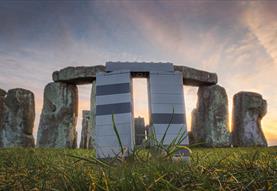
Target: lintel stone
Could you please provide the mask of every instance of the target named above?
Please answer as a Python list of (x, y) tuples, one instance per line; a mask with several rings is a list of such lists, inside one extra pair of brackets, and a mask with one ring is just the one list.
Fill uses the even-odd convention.
[(96, 73), (99, 72), (104, 72), (105, 70), (105, 66), (101, 65), (96, 65), (98, 66), (89, 66), (71, 67), (67, 67), (59, 71), (55, 71), (52, 75), (53, 81), (56, 82), (63, 82), (76, 85), (87, 84), (89, 84), (93, 82), (96, 78)]
[(198, 86), (205, 86), (217, 84), (217, 74), (199, 70), (190, 67), (173, 65), (172, 63), (164, 63), (142, 62), (107, 62), (105, 67), (102, 65), (92, 66), (68, 67), (54, 72), (52, 76), (54, 82), (62, 82), (75, 85), (88, 84), (92, 83), (96, 78), (96, 73), (101, 72), (112, 72), (116, 71), (129, 70), (133, 77), (147, 77), (150, 72), (169, 72), (178, 71), (182, 73), (183, 77), (183, 85)]
[(177, 71), (181, 72), (183, 76), (183, 83), (184, 85), (197, 86), (212, 85), (217, 84), (217, 74), (204, 71), (184, 66), (180, 66), (174, 65), (174, 70)]

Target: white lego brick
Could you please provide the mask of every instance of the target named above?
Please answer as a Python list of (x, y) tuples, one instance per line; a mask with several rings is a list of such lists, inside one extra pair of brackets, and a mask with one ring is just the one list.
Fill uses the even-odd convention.
[[(119, 146), (119, 143), (117, 138), (115, 134), (114, 136), (98, 136), (96, 137), (96, 141), (97, 145), (101, 147), (114, 146)], [(130, 147), (131, 143), (131, 136), (130, 136), (127, 134), (122, 134), (124, 135), (120, 136), (121, 142), (123, 146)]]
[(164, 104), (162, 103), (167, 104), (184, 104), (184, 101), (183, 92), (179, 94), (164, 94), (152, 93), (151, 96), (151, 104)]
[(184, 104), (157, 104), (151, 103), (151, 109), (152, 113), (172, 113), (173, 111), (173, 107), (174, 109), (174, 113), (178, 113), (183, 114), (185, 109), (184, 106)]
[(181, 78), (183, 77), (182, 73), (178, 71), (171, 72), (169, 71), (164, 71), (166, 72), (162, 71), (152, 71), (151, 70), (150, 75), (157, 76), (162, 76), (160, 77), (164, 76), (166, 78), (169, 76), (174, 76), (172, 77), (179, 78), (177, 77)]
[(172, 63), (154, 63), (148, 62), (150, 63), (138, 62), (107, 62), (106, 65), (106, 71), (116, 71), (120, 70), (127, 69), (133, 72), (141, 72), (158, 71), (174, 71), (174, 68)]
[[(119, 151), (119, 147), (117, 138), (112, 125), (113, 125), (112, 116), (110, 113), (113, 111), (118, 112), (117, 114), (114, 114), (116, 126), (123, 145), (131, 150), (132, 146), (132, 130), (133, 126), (132, 111), (132, 102), (131, 93), (120, 93), (120, 91), (114, 91), (119, 85), (115, 84), (121, 84), (123, 88), (125, 85), (121, 83), (127, 83), (131, 85), (132, 82), (131, 79), (130, 71), (116, 71), (118, 72), (104, 73), (98, 74), (96, 77), (96, 85), (99, 89), (99, 93), (96, 97), (96, 111), (99, 113), (96, 113), (96, 131), (95, 129), (96, 137), (95, 143), (96, 145), (96, 150), (97, 156), (101, 158), (106, 157), (113, 157), (115, 156), (112, 150)], [(130, 107), (130, 113), (119, 113), (121, 112), (128, 112), (129, 110)], [(104, 86), (106, 85), (115, 85), (113, 86)], [(110, 95), (104, 95), (106, 94), (112, 94)], [(132, 90), (130, 86), (130, 91)], [(113, 94), (115, 92), (118, 94)]]
[(182, 72), (178, 71), (150, 71), (150, 74), (153, 75), (181, 75), (182, 77)]
[(149, 80), (150, 89), (150, 93), (159, 93), (178, 94), (182, 92), (183, 92), (183, 85), (182, 76), (178, 74), (166, 75), (162, 75), (152, 74), (151, 72)]
[(170, 84), (178, 82), (182, 82), (183, 78), (182, 80), (182, 75), (179, 73), (173, 73), (171, 74), (167, 73), (161, 74), (163, 73), (150, 73), (150, 79), (149, 77), (150, 82), (157, 83), (161, 81), (165, 82), (166, 83), (170, 83)]
[(176, 85), (172, 84), (166, 84), (160, 83), (159, 85), (155, 85), (151, 84), (150, 85), (149, 93), (152, 94), (158, 93), (167, 94), (181, 94), (179, 93), (183, 92), (183, 86), (179, 86), (175, 84)]
[[(115, 133), (112, 125), (98, 125), (96, 129), (96, 135), (99, 136), (110, 136), (108, 135), (112, 136), (116, 134)], [(120, 136), (124, 134), (128, 134), (131, 135), (131, 124), (129, 123), (123, 123), (121, 124), (116, 124), (116, 127)]]
[[(166, 145), (170, 144), (177, 136), (178, 135), (167, 134), (165, 137), (164, 142), (162, 142)], [(188, 145), (188, 136), (186, 136), (182, 142), (179, 144), (184, 145)], [(160, 141), (162, 139), (163, 135), (164, 134), (157, 134), (156, 136), (158, 141)]]
[[(186, 126), (183, 124), (171, 124), (168, 129), (167, 134), (175, 135), (177, 136), (180, 130), (182, 132), (180, 133), (187, 132)], [(168, 124), (153, 124), (153, 126), (155, 129), (156, 134), (164, 134), (168, 126)]]
[(171, 78), (170, 80), (168, 79), (169, 80), (162, 78), (156, 77), (154, 80), (153, 77), (149, 79), (149, 83), (153, 84), (153, 86), (162, 86), (163, 88), (167, 88), (168, 85), (173, 85), (179, 87), (183, 86), (182, 83), (183, 82), (177, 79), (172, 80)]
[[(130, 123), (131, 125), (132, 121), (132, 114), (130, 113), (124, 113), (122, 114), (116, 114), (114, 115), (115, 123), (116, 124), (126, 123)], [(112, 115), (98, 115), (100, 116), (96, 116), (96, 125), (111, 125), (113, 124), (112, 119)]]
[(109, 74), (104, 74), (102, 73), (97, 75), (96, 78), (96, 86), (107, 85), (115, 84), (126, 83), (130, 83), (131, 81), (131, 77), (129, 72), (125, 72), (127, 73), (112, 74), (108, 73)]
[(131, 100), (131, 94), (129, 93), (126, 93), (122, 94), (117, 94), (109, 95), (97, 96), (96, 99), (96, 104), (98, 105), (109, 104), (122, 103), (131, 102), (132, 98)]
[[(96, 154), (97, 158), (110, 158), (115, 157), (115, 156), (120, 154), (121, 152), (121, 151), (120, 147), (114, 147), (116, 146), (110, 147), (97, 147), (96, 145)], [(130, 150), (132, 149), (128, 148), (128, 151), (131, 152)]]

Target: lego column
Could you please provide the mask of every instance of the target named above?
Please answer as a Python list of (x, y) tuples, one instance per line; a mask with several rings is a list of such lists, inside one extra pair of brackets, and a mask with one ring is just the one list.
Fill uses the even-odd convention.
[(133, 136), (134, 132), (133, 117), (132, 90), (132, 82), (131, 75), (129, 71), (116, 71), (118, 72), (105, 73), (101, 73), (97, 74), (96, 79), (96, 140), (96, 154), (98, 158), (106, 158), (113, 157), (120, 153), (120, 146), (113, 128), (112, 115), (114, 115), (115, 122), (123, 147), (127, 149), (129, 153), (132, 151), (134, 144)]
[[(170, 125), (164, 141), (164, 145), (170, 144), (173, 139), (180, 133), (187, 132), (187, 129), (185, 115), (185, 109), (183, 89), (183, 81), (181, 73), (177, 72), (150, 72), (148, 83), (148, 87), (150, 112), (150, 120), (152, 127), (155, 131), (158, 140), (161, 140), (169, 123)], [(184, 141), (180, 144), (187, 145), (188, 143), (188, 137), (186, 137)]]

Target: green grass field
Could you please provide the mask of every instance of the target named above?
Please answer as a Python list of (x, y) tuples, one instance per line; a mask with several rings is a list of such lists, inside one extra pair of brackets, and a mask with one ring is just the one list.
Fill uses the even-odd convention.
[(143, 157), (135, 159), (131, 158), (123, 162), (113, 161), (106, 162), (102, 164), (98, 161), (94, 160), (94, 151), (75, 149), (77, 150), (63, 149), (0, 149), (0, 189), (3, 190), (277, 190), (277, 148), (230, 148), (214, 149), (196, 148), (192, 150), (190, 162), (171, 161), (152, 158), (145, 161)]

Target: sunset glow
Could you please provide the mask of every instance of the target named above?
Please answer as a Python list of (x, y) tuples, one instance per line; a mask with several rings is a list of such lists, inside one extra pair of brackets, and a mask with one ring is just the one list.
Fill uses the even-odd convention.
[[(0, 88), (6, 90), (20, 87), (34, 91), (36, 102), (36, 116), (34, 134), (35, 138), (43, 102), (43, 90), (46, 84), (52, 81), (52, 72), (68, 66), (81, 66), (104, 65), (106, 61), (136, 61), (169, 62), (217, 73), (218, 77), (218, 84), (226, 88), (229, 100), (230, 116), (233, 95), (240, 91), (254, 91), (262, 94), (268, 105), (268, 112), (262, 121), (262, 126), (269, 145), (277, 145), (277, 26), (277, 1), (182, 1), (178, 0), (168, 1), (110, 1), (83, 1), (79, 2), (71, 1), (5, 1), (0, 3)], [(135, 116), (142, 116), (149, 120), (148, 112), (147, 91), (146, 80), (134, 80), (134, 97), (139, 97), (139, 101), (134, 100), (136, 105)], [(81, 128), (81, 111), (90, 108), (90, 85), (79, 86), (79, 120), (77, 128), (79, 135)], [(197, 87), (184, 87), (187, 123), (190, 130), (190, 113), (196, 105)]]

